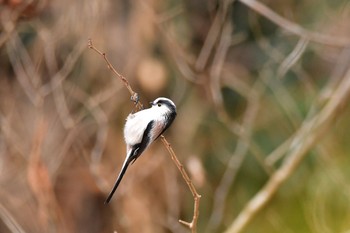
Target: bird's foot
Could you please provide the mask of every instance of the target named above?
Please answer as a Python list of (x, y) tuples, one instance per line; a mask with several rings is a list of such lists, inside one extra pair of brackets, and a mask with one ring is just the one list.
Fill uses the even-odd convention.
[(143, 108), (142, 102), (141, 104), (139, 101), (140, 98), (138, 93), (134, 92), (135, 93), (131, 95), (130, 99), (133, 103), (134, 101), (134, 110), (133, 108), (132, 113), (134, 113), (138, 111), (139, 109), (142, 110)]
[(139, 94), (135, 92), (131, 95), (130, 99), (133, 103), (134, 101), (134, 103), (136, 106), (139, 102), (139, 98), (140, 100), (139, 95)]

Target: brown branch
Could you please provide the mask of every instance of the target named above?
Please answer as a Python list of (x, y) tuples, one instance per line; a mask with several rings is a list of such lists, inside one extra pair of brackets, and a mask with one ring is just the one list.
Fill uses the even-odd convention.
[(201, 196), (196, 190), (191, 180), (187, 174), (184, 168), (184, 167), (178, 159), (175, 153), (170, 144), (163, 135), (161, 135), (161, 139), (163, 143), (167, 149), (170, 154), (172, 159), (180, 172), (181, 173), (183, 178), (186, 182), (193, 196), (194, 200), (194, 211), (193, 218), (191, 222), (187, 222), (182, 220), (179, 220), (179, 222), (187, 226), (191, 229), (192, 233), (196, 233), (197, 231), (197, 224), (199, 213), (199, 204)]
[[(229, 190), (234, 184), (236, 182), (238, 173), (243, 165), (244, 160), (247, 156), (252, 139), (253, 129), (256, 120), (258, 116), (258, 112), (260, 107), (260, 99), (263, 92), (263, 87), (259, 81), (257, 81), (252, 89), (248, 94), (247, 101), (248, 103), (247, 108), (243, 116), (243, 121), (241, 124), (241, 132), (237, 141), (236, 147), (231, 157), (227, 162), (227, 167), (224, 173), (214, 194), (214, 198), (212, 212), (208, 221), (207, 232), (215, 232), (222, 222), (222, 221), (226, 207), (226, 201), (229, 194)], [(221, 108), (219, 116), (220, 121), (227, 126), (227, 127), (232, 133), (236, 133), (234, 127), (226, 113), (223, 110), (224, 107), (222, 102), (219, 107)], [(266, 167), (265, 163), (262, 167)], [(231, 86), (227, 83), (229, 87)]]
[[(0, 17), (1, 15), (1, 24), (2, 28), (0, 36), (0, 47), (1, 47), (9, 40), (16, 29), (18, 21), (19, 20), (21, 15), (33, 2), (33, 0), (26, 0), (28, 1), (23, 1), (21, 5), (18, 6), (14, 9), (10, 7), (2, 6), (1, 12)], [(2, 4), (0, 5), (4, 5), (6, 4)], [(3, 3), (3, 1), (0, 2)]]
[(221, 5), (219, 3), (219, 8), (211, 26), (208, 33), (203, 46), (200, 52), (196, 62), (195, 67), (197, 71), (203, 71), (213, 50), (215, 46), (215, 43), (219, 36), (220, 32), (223, 28), (222, 27), (226, 24), (223, 24), (223, 20), (227, 17), (228, 13), (228, 10), (230, 6), (233, 1), (231, 0), (223, 0)]
[(131, 86), (125, 77), (120, 74), (113, 66), (110, 62), (107, 56), (104, 52), (102, 52), (95, 47), (94, 46), (92, 42), (92, 39), (89, 39), (88, 42), (88, 47), (97, 53), (101, 56), (102, 56), (106, 63), (108, 68), (117, 76), (119, 77), (124, 84), (126, 88), (127, 88), (131, 96), (131, 100), (135, 102), (138, 109), (142, 109), (143, 108), (142, 104), (137, 100), (139, 100), (139, 96), (138, 95), (131, 87)]
[(7, 52), (11, 64), (16, 75), (17, 80), (27, 96), (34, 106), (40, 106), (42, 103), (42, 97), (37, 92), (35, 88), (30, 80), (30, 76), (31, 78), (37, 74), (31, 73), (34, 69), (28, 68), (34, 64), (27, 65), (25, 64), (26, 50), (19, 38), (16, 32), (10, 41), (6, 44)]
[[(68, 74), (62, 76), (58, 69), (58, 62), (56, 58), (54, 44), (52, 43), (53, 39), (51, 33), (46, 32), (45, 30), (42, 30), (39, 32), (43, 40), (44, 44), (44, 59), (49, 75), (54, 78), (48, 83), (52, 88), (53, 94), (53, 98), (58, 115), (63, 125), (66, 129), (70, 129), (74, 127), (75, 121), (73, 117), (70, 112), (64, 91), (62, 85), (63, 80), (68, 77)], [(58, 82), (56, 76), (61, 76), (62, 78)], [(54, 87), (54, 83), (56, 83), (56, 87)]]
[(309, 41), (304, 38), (300, 38), (298, 42), (294, 49), (292, 51), (283, 61), (280, 65), (277, 71), (277, 77), (282, 78), (288, 71), (301, 57), (305, 51), (306, 48), (309, 42)]
[[(190, 228), (192, 233), (197, 233), (197, 224), (199, 213), (199, 204), (201, 196), (196, 190), (191, 180), (187, 174), (183, 166), (177, 157), (175, 153), (170, 144), (162, 134), (161, 139), (171, 156), (171, 157), (181, 174), (183, 178), (187, 184), (193, 196), (194, 200), (194, 211), (193, 218), (191, 222), (187, 222), (179, 219), (179, 222), (185, 225)], [(118, 72), (109, 61), (109, 60), (104, 52), (102, 52), (95, 47), (94, 46), (90, 38), (88, 41), (88, 47), (97, 53), (102, 56), (106, 63), (108, 68), (117, 76), (121, 79), (125, 86), (128, 90), (131, 96), (131, 100), (135, 102), (137, 108), (142, 110), (142, 104), (138, 101), (139, 97), (137, 93), (132, 89), (127, 79)]]

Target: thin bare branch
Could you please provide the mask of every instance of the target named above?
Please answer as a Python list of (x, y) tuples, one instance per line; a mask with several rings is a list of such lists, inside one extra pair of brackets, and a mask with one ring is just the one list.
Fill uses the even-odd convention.
[(270, 20), (282, 28), (307, 40), (313, 41), (319, 43), (331, 46), (335, 46), (342, 47), (350, 45), (350, 38), (346, 38), (338, 36), (322, 34), (322, 33), (310, 31), (293, 22), (292, 22), (281, 16), (276, 13), (265, 5), (260, 2), (256, 0), (239, 0), (239, 1), (258, 13), (262, 15)]
[(0, 35), (0, 47), (2, 47), (11, 37), (16, 28), (18, 20), (23, 11), (35, 0), (26, 0), (28, 1), (23, 1), (21, 5), (15, 8), (15, 10), (12, 9), (8, 7), (4, 7), (2, 6), (0, 17), (1, 23), (1, 25), (4, 30), (0, 30), (3, 32)]
[(282, 80), (274, 78), (273, 72), (268, 66), (263, 69), (264, 74), (262, 76), (261, 74), (261, 79), (265, 84), (265, 85), (269, 87), (275, 96), (276, 101), (278, 102), (280, 106), (288, 117), (294, 128), (297, 128), (300, 123), (303, 120), (302, 115), (294, 98), (284, 85), (282, 84)]
[(24, 229), (22, 227), (16, 220), (8, 210), (0, 203), (0, 217), (5, 225), (6, 225), (11, 232), (25, 233)]
[(281, 78), (282, 77), (286, 74), (291, 67), (296, 63), (304, 52), (308, 44), (308, 40), (304, 39), (306, 38), (301, 38), (293, 50), (283, 61), (277, 71), (277, 76)]
[(205, 40), (204, 44), (202, 48), (195, 64), (195, 68), (199, 71), (201, 71), (204, 69), (212, 50), (219, 35), (221, 27), (222, 12), (218, 11), (210, 28), (207, 36)]
[[(63, 80), (67, 78), (73, 67), (76, 61), (71, 61), (70, 59), (65, 62), (65, 65), (71, 65), (70, 69), (65, 72), (61, 72), (59, 69), (58, 64), (56, 57), (54, 45), (52, 35), (48, 32), (46, 30), (42, 29), (39, 33), (41, 36), (45, 45), (44, 48), (44, 56), (46, 65), (50, 75), (52, 78), (49, 84), (51, 88), (54, 99), (55, 105), (57, 109), (57, 112), (65, 128), (69, 129), (73, 128), (75, 123), (73, 118), (71, 115), (62, 85)], [(74, 55), (78, 54), (75, 59), (77, 59), (80, 54), (74, 51), (73, 53)], [(66, 69), (66, 66), (63, 67)], [(49, 92), (44, 94), (51, 93)]]
[(128, 90), (131, 96), (131, 100), (135, 102), (137, 107), (140, 109), (144, 108), (143, 107), (142, 105), (139, 101), (138, 102), (139, 98), (138, 94), (134, 91), (133, 90), (130, 85), (126, 78), (119, 73), (113, 66), (108, 59), (106, 54), (97, 49), (93, 44), (92, 40), (90, 38), (88, 41), (88, 47), (97, 53), (101, 56), (102, 56), (106, 63), (108, 68), (123, 82), (125, 86)]
[[(250, 13), (248, 19), (250, 26), (251, 24), (251, 29), (256, 38), (258, 38), (256, 42), (259, 47), (263, 50), (268, 57), (272, 58), (273, 61), (279, 64), (281, 60), (285, 60), (285, 56), (283, 52), (279, 50), (279, 48), (273, 45), (272, 44), (270, 40), (266, 37), (262, 31), (262, 26), (256, 14), (252, 13)], [(299, 79), (303, 84), (310, 94), (314, 95), (316, 92), (315, 88), (311, 80), (311, 78), (308, 74), (299, 63), (295, 63), (295, 64), (290, 66), (289, 69), (290, 69), (296, 74)]]
[(33, 64), (24, 64), (23, 60), (26, 53), (25, 51), (24, 53), (25, 48), (24, 47), (21, 43), (17, 35), (17, 33), (13, 38), (13, 40), (10, 40), (6, 45), (7, 51), (11, 64), (16, 75), (16, 77), (19, 83), (23, 89), (25, 93), (34, 106), (38, 106), (41, 105), (42, 101), (42, 97), (37, 93), (35, 88), (29, 78), (30, 74), (28, 74), (28, 70), (34, 70), (29, 68), (25, 65), (29, 66)]
[[(241, 133), (234, 152), (227, 164), (228, 164), (223, 176), (218, 187), (215, 191), (213, 209), (209, 221), (207, 232), (212, 232), (218, 227), (222, 220), (224, 214), (225, 208), (225, 202), (229, 192), (229, 189), (233, 184), (236, 179), (239, 170), (246, 156), (249, 149), (249, 142), (251, 139), (252, 134), (252, 130), (254, 126), (254, 122), (257, 116), (260, 105), (259, 101), (263, 85), (258, 81), (252, 89), (249, 96), (247, 109), (244, 114), (242, 126), (244, 133)], [(228, 118), (221, 115), (221, 119), (232, 131)]]
[(184, 180), (185, 180), (191, 192), (194, 199), (194, 211), (193, 218), (191, 222), (187, 222), (182, 220), (179, 220), (179, 222), (187, 226), (191, 229), (192, 233), (196, 233), (197, 231), (197, 224), (199, 213), (199, 204), (201, 196), (196, 190), (191, 180), (187, 174), (183, 166), (179, 160), (178, 159), (174, 151), (171, 146), (168, 142), (163, 135), (161, 135), (161, 139), (163, 143), (167, 149), (173, 161), (182, 175)]
[(218, 46), (218, 47), (214, 56), (210, 71), (210, 88), (213, 101), (216, 106), (221, 105), (223, 100), (220, 88), (221, 88), (220, 82), (222, 69), (223, 67), (228, 50), (231, 45), (231, 42), (233, 26), (230, 20), (226, 20), (226, 21), (223, 26), (222, 32)]
[(223, 0), (221, 5), (220, 3), (219, 8), (212, 24), (209, 30), (203, 46), (198, 57), (196, 62), (195, 65), (196, 70), (201, 71), (203, 71), (211, 53), (214, 47), (216, 41), (222, 29), (223, 22), (225, 21), (228, 11), (228, 9), (229, 5), (234, 1), (232, 0)]
[[(98, 125), (98, 128), (96, 141), (91, 153), (91, 159), (93, 166), (99, 163), (104, 149), (107, 138), (108, 131), (107, 126), (108, 119), (104, 111), (100, 107), (98, 102), (96, 102), (95, 98), (91, 97), (86, 93), (78, 87), (69, 82), (65, 82), (68, 84), (69, 88), (73, 89), (74, 87), (74, 92), (70, 93), (71, 96), (83, 104), (89, 112), (95, 119)], [(76, 124), (80, 121), (85, 117), (87, 113), (84, 110), (84, 114), (77, 117)]]
[(58, 87), (69, 75), (72, 71), (78, 60), (81, 55), (86, 47), (84, 46), (86, 46), (85, 42), (80, 42), (75, 46), (73, 50), (67, 57), (62, 67), (59, 71), (55, 73), (48, 84), (44, 84), (40, 89), (41, 94), (42, 96), (46, 96), (48, 95)]

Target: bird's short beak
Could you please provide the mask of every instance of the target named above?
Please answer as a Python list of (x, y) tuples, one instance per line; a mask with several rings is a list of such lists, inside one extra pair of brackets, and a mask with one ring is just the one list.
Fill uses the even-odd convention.
[(153, 102), (149, 102), (149, 103), (152, 107), (154, 104)]

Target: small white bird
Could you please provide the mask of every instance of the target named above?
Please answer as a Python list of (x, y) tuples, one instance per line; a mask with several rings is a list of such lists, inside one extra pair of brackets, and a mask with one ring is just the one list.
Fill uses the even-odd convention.
[(107, 198), (104, 204), (108, 204), (122, 179), (130, 163), (136, 162), (135, 161), (149, 145), (155, 140), (171, 125), (174, 120), (176, 116), (176, 107), (174, 103), (169, 99), (162, 97), (160, 97), (150, 103), (152, 108), (145, 109), (138, 112), (129, 114), (126, 120), (126, 123), (124, 129), (124, 138), (126, 143), (127, 149), (126, 159), (123, 164), (120, 172), (117, 178), (114, 186)]

